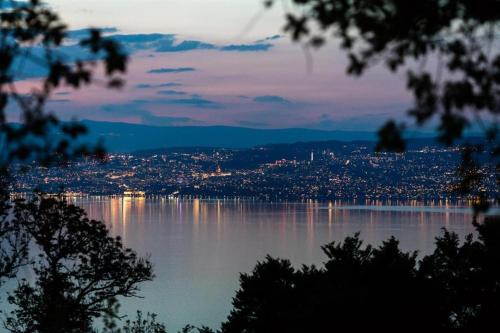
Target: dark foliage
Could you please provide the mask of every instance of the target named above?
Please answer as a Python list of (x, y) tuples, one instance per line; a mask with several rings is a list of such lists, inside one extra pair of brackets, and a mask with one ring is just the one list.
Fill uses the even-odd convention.
[(198, 327), (190, 325), (188, 325), (182, 329), (179, 333), (214, 333), (214, 331), (206, 326)]
[[(498, 114), (500, 110), (500, 47), (497, 34), (500, 21), (500, 2), (496, 0), (475, 1), (471, 0), (438, 1), (432, 0), (406, 1), (402, 0), (292, 0), (293, 6), (288, 11), (284, 28), (294, 40), (304, 42), (306, 46), (319, 47), (325, 43), (330, 35), (340, 40), (340, 46), (347, 54), (349, 61), (347, 74), (360, 77), (371, 66), (383, 63), (392, 73), (406, 68), (407, 88), (414, 94), (415, 106), (407, 112), (420, 126), (434, 119), (438, 121), (439, 140), (449, 146), (463, 136), (464, 130), (474, 124), (484, 131), (484, 144), (476, 146), (473, 154), (465, 150), (466, 158), (499, 167)], [(405, 126), (398, 126), (391, 120), (379, 133), (379, 150), (401, 151), (404, 147), (401, 131)], [(470, 170), (475, 187), (458, 186), (457, 190), (464, 190), (478, 197), (477, 212), (484, 211), (486, 207), (481, 191), (481, 173)], [(276, 0), (265, 0), (265, 6), (272, 6)], [(462, 173), (465, 178), (470, 176)]]
[[(19, 267), (30, 264), (36, 278), (32, 281), (22, 280), (18, 287), (8, 299), (14, 309), (4, 323), (11, 332), (91, 332), (94, 319), (104, 315), (111, 326), (118, 309), (117, 296), (135, 296), (140, 282), (152, 279), (152, 266), (146, 259), (140, 258), (131, 250), (123, 247), (119, 238), (110, 237), (104, 223), (87, 219), (84, 211), (59, 199), (42, 197), (30, 202), (10, 200), (9, 187), (10, 172), (25, 162), (36, 161), (44, 165), (63, 162), (75, 157), (88, 155), (103, 157), (102, 147), (79, 144), (76, 139), (87, 131), (84, 126), (75, 122), (62, 122), (53, 114), (46, 110), (46, 104), (55, 89), (62, 88), (78, 89), (92, 83), (98, 83), (110, 88), (119, 88), (123, 85), (122, 74), (126, 71), (127, 57), (118, 43), (102, 36), (99, 29), (88, 29), (88, 36), (75, 41), (52, 8), (37, 0), (22, 1), (0, 0), (0, 285), (6, 278), (15, 278)], [(25, 70), (27, 64), (42, 69), (34, 82), (40, 82), (29, 92), (17, 90), (17, 82), (37, 75)], [(81, 59), (70, 60), (63, 52), (68, 45), (69, 39), (89, 55)], [(6, 117), (8, 108), (20, 110), (20, 123), (14, 123)], [(95, 78), (100, 63), (104, 69), (100, 79)], [(29, 248), (37, 255), (36, 259), (28, 259)]]
[(91, 332), (93, 319), (106, 315), (112, 318), (115, 314), (117, 296), (128, 297), (136, 296), (139, 283), (151, 280), (153, 276), (151, 263), (147, 259), (139, 258), (133, 250), (123, 247), (121, 240), (110, 236), (106, 227), (102, 222), (88, 219), (84, 211), (80, 208), (57, 198), (41, 198), (28, 202), (17, 202), (14, 208), (15, 217), (13, 223), (19, 224), (31, 240), (33, 250), (37, 257), (33, 266), (34, 282), (22, 280), (8, 300), (15, 307), (6, 321), (6, 326), (13, 333), (52, 333)]
[[(122, 82), (121, 75), (125, 72), (127, 59), (118, 43), (102, 37), (98, 29), (91, 29), (88, 36), (79, 41), (79, 45), (95, 56), (94, 60), (80, 59), (69, 63), (61, 50), (68, 37), (67, 27), (53, 10), (38, 0), (20, 1), (0, 0), (0, 246), (0, 286), (4, 278), (14, 277), (18, 268), (26, 262), (28, 236), (22, 233), (18, 225), (9, 220), (9, 215), (12, 211), (12, 205), (9, 201), (9, 173), (13, 167), (13, 163), (34, 160), (44, 164), (66, 160), (72, 157), (91, 154), (101, 156), (103, 152), (100, 146), (91, 147), (75, 143), (75, 139), (87, 130), (79, 123), (60, 122), (56, 116), (45, 110), (45, 105), (54, 90), (61, 87), (78, 88), (92, 83), (97, 65), (101, 62), (105, 67), (104, 77), (106, 86), (115, 88), (120, 86)], [(40, 79), (40, 84), (29, 93), (18, 91), (16, 83), (32, 74), (23, 72), (26, 63), (34, 64), (45, 69), (46, 75)], [(20, 110), (21, 116), (20, 123), (8, 122), (7, 115), (7, 108)]]
[[(116, 322), (110, 322), (112, 323), (101, 332), (103, 333), (167, 333), (166, 326), (156, 320), (156, 314), (147, 313), (145, 317), (141, 311), (137, 311), (136, 319), (132, 320), (127, 320), (122, 328), (117, 328)], [(214, 333), (214, 331), (209, 328), (204, 326), (198, 327), (191, 325), (187, 325), (178, 333)]]
[(123, 328), (121, 329), (112, 328), (104, 331), (103, 333), (167, 333), (165, 325), (161, 323), (157, 322), (155, 314), (148, 313), (144, 316), (141, 311), (138, 311), (135, 320), (127, 320)]
[[(102, 148), (74, 144), (74, 139), (85, 132), (85, 128), (77, 123), (64, 123), (59, 121), (57, 117), (45, 110), (45, 105), (55, 88), (65, 87), (77, 89), (93, 82), (95, 69), (101, 61), (104, 66), (105, 85), (113, 88), (120, 87), (122, 83), (121, 75), (126, 69), (127, 56), (115, 41), (102, 37), (99, 29), (89, 29), (89, 36), (79, 41), (80, 48), (87, 50), (99, 60), (79, 59), (69, 63), (61, 50), (67, 40), (67, 27), (53, 10), (38, 0), (32, 0), (24, 2), (4, 0), (0, 0), (0, 159), (0, 166), (7, 166), (14, 160), (36, 159), (44, 164), (56, 160), (65, 160), (75, 155), (88, 154), (102, 154)], [(46, 69), (46, 76), (41, 78), (41, 84), (28, 94), (18, 92), (15, 82), (24, 78), (23, 67), (24, 63), (32, 63)], [(15, 106), (21, 110), (21, 124), (16, 125), (8, 122), (6, 115), (6, 108)]]
[(406, 253), (401, 250), (397, 239), (391, 238), (379, 247), (364, 246), (358, 235), (346, 238), (343, 243), (332, 243), (322, 248), (328, 258), (322, 268), (305, 266), (296, 270), (289, 261), (268, 257), (257, 265), (251, 274), (241, 274), (240, 287), (233, 301), (234, 308), (227, 320), (222, 326), (222, 333), (294, 332), (365, 331), (445, 332), (450, 331), (487, 332), (498, 326), (498, 314), (500, 310), (500, 221), (496, 218), (486, 218), (484, 222), (476, 225), (479, 237), (476, 241), (470, 234), (462, 245), (456, 234), (445, 231), (443, 236), (436, 238), (436, 251), (417, 262), (417, 253)]
[(12, 209), (12, 205), (9, 201), (9, 193), (5, 190), (7, 187), (7, 173), (0, 169), (0, 288), (4, 280), (15, 277), (17, 272), (20, 267), (27, 263), (28, 245), (28, 238), (22, 231), (19, 225), (15, 223), (10, 219), (9, 215)]

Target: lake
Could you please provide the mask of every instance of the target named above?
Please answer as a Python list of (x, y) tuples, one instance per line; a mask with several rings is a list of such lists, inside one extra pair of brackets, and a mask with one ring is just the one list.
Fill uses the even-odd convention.
[(263, 260), (267, 254), (290, 259), (295, 265), (306, 264), (321, 264), (325, 259), (320, 247), (325, 244), (359, 232), (366, 242), (377, 245), (392, 235), (400, 239), (402, 248), (406, 250), (418, 250), (425, 255), (434, 249), (434, 239), (445, 227), (463, 236), (473, 231), (470, 208), (440, 202), (424, 205), (413, 202), (403, 204), (397, 203), (390, 205), (376, 202), (360, 205), (338, 202), (325, 203), (310, 201), (303, 203), (268, 203), (234, 200), (190, 200), (159, 198), (123, 198), (97, 197), (93, 198), (75, 199), (75, 203), (86, 209), (90, 217), (103, 220), (110, 226), (113, 234), (121, 236), (125, 244), (143, 255), (150, 254), (155, 267), (156, 280), (144, 284), (141, 289), (141, 299), (129, 299), (121, 301), (123, 313), (134, 314), (137, 309), (157, 313), (160, 320), (165, 322), (170, 332), (175, 332), (187, 324), (206, 325), (217, 329), (231, 309), (231, 300), (238, 286), (239, 272), (250, 272), (258, 260)]

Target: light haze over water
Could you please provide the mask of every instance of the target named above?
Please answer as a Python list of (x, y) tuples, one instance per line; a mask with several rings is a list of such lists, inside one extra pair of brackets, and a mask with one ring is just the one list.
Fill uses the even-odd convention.
[(264, 259), (266, 255), (290, 259), (297, 267), (303, 264), (321, 264), (326, 259), (321, 250), (321, 246), (332, 241), (339, 241), (359, 231), (365, 243), (378, 245), (392, 235), (401, 241), (401, 247), (406, 250), (417, 250), (425, 255), (434, 249), (434, 238), (440, 234), (443, 227), (456, 232), (462, 237), (473, 231), (471, 209), (466, 207), (449, 205), (444, 203), (425, 206), (413, 205), (354, 205), (337, 202), (327, 203), (310, 202), (302, 203), (268, 203), (232, 200), (189, 200), (158, 198), (106, 198), (76, 199), (75, 203), (85, 209), (92, 218), (103, 220), (110, 226), (113, 234), (122, 237), (126, 246), (133, 248), (142, 255), (149, 254), (154, 264), (156, 277), (153, 282), (145, 283), (141, 289), (142, 299), (122, 300), (122, 312), (133, 314), (138, 310), (157, 313), (160, 320), (166, 322), (168, 330), (174, 333), (186, 324), (203, 325), (218, 328), (231, 309), (231, 301), (238, 286), (239, 272), (250, 272), (257, 262)]

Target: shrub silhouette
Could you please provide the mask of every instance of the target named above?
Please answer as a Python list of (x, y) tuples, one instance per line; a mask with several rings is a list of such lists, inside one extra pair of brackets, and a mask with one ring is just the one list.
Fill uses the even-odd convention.
[(152, 280), (153, 276), (151, 263), (146, 259), (138, 257), (134, 251), (123, 247), (120, 238), (111, 237), (103, 222), (88, 219), (83, 210), (60, 199), (41, 197), (29, 202), (17, 202), (14, 211), (14, 222), (21, 225), (25, 233), (29, 235), (34, 252), (37, 256), (33, 264), (34, 282), (22, 280), (8, 300), (15, 307), (6, 320), (6, 327), (13, 333), (91, 333), (94, 319), (105, 315), (111, 318), (116, 317), (116, 300), (118, 296), (127, 297), (136, 296), (140, 282)]
[(323, 267), (304, 266), (296, 270), (288, 260), (276, 259), (268, 256), (264, 261), (258, 263), (251, 274), (241, 274), (240, 287), (233, 301), (233, 308), (221, 331), (227, 333), (358, 331), (404, 331), (408, 332), (437, 331), (489, 331), (498, 325), (498, 316), (500, 309), (500, 253), (497, 248), (500, 241), (500, 220), (490, 217), (476, 227), (479, 236), (476, 240), (470, 234), (461, 245), (457, 235), (444, 230), (444, 234), (436, 239), (436, 248), (434, 252), (418, 261), (416, 252), (403, 252), (395, 238), (391, 238), (378, 247), (364, 246), (358, 234), (347, 238), (341, 243), (331, 243), (322, 248), (328, 258)]

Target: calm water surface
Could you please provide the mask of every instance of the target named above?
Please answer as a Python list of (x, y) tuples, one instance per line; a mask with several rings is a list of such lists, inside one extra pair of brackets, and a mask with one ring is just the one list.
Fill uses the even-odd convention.
[(113, 234), (121, 236), (127, 246), (135, 249), (141, 254), (150, 254), (155, 267), (156, 280), (143, 285), (141, 293), (144, 298), (123, 301), (122, 311), (133, 315), (136, 309), (157, 313), (162, 321), (166, 322), (169, 331), (175, 332), (186, 324), (203, 324), (217, 328), (227, 315), (231, 306), (231, 300), (238, 285), (238, 272), (249, 272), (258, 260), (262, 260), (267, 254), (290, 259), (295, 264), (320, 264), (326, 259), (319, 248), (328, 242), (340, 240), (356, 232), (361, 232), (361, 236), (366, 242), (377, 244), (393, 235), (400, 239), (402, 247), (407, 250), (418, 250), (422, 253), (432, 252), (434, 239), (444, 227), (463, 235), (472, 232), (470, 208), (444, 205), (418, 206), (398, 206), (376, 205), (372, 206), (344, 205), (340, 203), (259, 203), (248, 201), (222, 200), (216, 201), (137, 198), (93, 198), (89, 199), (78, 199), (74, 202), (85, 208), (92, 218), (104, 220), (111, 228)]

